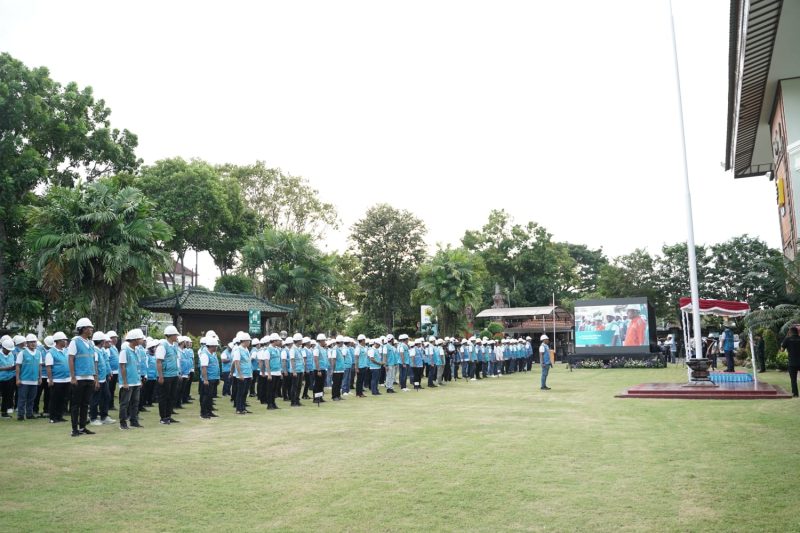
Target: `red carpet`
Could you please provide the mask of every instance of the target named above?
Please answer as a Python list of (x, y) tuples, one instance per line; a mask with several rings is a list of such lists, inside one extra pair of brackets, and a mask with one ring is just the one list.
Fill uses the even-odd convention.
[(791, 394), (780, 387), (763, 382), (725, 382), (712, 386), (690, 386), (684, 383), (644, 383), (631, 387), (621, 394), (615, 396), (619, 398), (655, 398), (686, 399), (731, 399), (735, 400), (748, 399), (783, 399), (792, 398)]

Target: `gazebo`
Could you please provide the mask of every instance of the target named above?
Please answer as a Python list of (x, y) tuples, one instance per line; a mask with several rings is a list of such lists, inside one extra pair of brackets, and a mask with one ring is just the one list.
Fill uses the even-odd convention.
[(251, 311), (255, 311), (254, 316), (258, 316), (258, 334), (263, 334), (268, 331), (267, 320), (271, 318), (286, 317), (292, 308), (272, 303), (264, 299), (251, 294), (236, 294), (195, 289), (188, 289), (169, 296), (139, 302), (139, 306), (149, 311), (171, 315), (173, 322), (184, 333), (199, 336), (209, 330), (214, 330), (225, 343), (233, 338), (238, 331), (251, 331), (249, 320)]

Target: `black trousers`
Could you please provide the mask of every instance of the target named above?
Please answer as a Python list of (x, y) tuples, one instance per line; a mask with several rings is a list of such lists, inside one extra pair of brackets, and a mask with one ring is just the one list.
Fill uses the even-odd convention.
[(403, 364), (399, 366), (400, 370), (400, 374), (399, 381), (401, 389), (406, 389), (408, 380), (410, 367), (407, 365)]
[(224, 396), (231, 396), (231, 386), (230, 371), (222, 371), (221, 374), (221, 379), (223, 383), (223, 387), (222, 394)]
[(475, 376), (477, 379), (481, 379), (482, 377), (481, 375), (483, 371), (483, 363), (482, 361), (478, 361), (474, 364), (476, 365), (475, 372)]
[(303, 386), (302, 397), (308, 400), (308, 392), (310, 384), (313, 378), (313, 372), (304, 372), (303, 377)]
[(151, 379), (146, 381), (143, 386), (143, 393), (140, 399), (140, 406), (153, 406), (153, 399), (155, 388), (157, 383), (157, 379)]
[(127, 388), (121, 387), (119, 395), (119, 420), (120, 424), (126, 423), (128, 421), (138, 424), (138, 409), (141, 392), (141, 386), (133, 386)]
[(42, 413), (48, 412), (49, 407), (50, 395), (50, 390), (48, 386), (46, 375), (46, 371), (43, 371), (38, 388), (36, 394), (33, 405), (34, 413), (40, 413), (39, 406), (40, 399), (44, 396), (44, 400), (42, 408)]
[(159, 384), (158, 390), (159, 398), (159, 415), (162, 420), (170, 418), (173, 413), (173, 407), (175, 404), (176, 390), (178, 383), (178, 377), (163, 377), (163, 384)]
[(268, 380), (266, 375), (259, 375), (258, 379), (257, 394), (258, 399), (261, 404), (265, 405), (269, 402), (267, 400)]
[(800, 371), (800, 366), (794, 366), (790, 365), (788, 368), (788, 371), (790, 379), (792, 392), (793, 396), (798, 396), (798, 391), (797, 376)]
[(214, 393), (218, 383), (218, 380), (209, 380), (207, 385), (203, 384), (202, 379), (200, 382), (201, 387), (200, 392), (200, 404), (201, 416), (209, 416), (212, 414)]
[(259, 371), (255, 369), (252, 373), (252, 378), (249, 383), (249, 395), (251, 396), (255, 396), (256, 392), (255, 393), (255, 388), (258, 376), (259, 376)]
[(356, 373), (355, 372), (355, 366), (351, 367), (350, 378), (349, 389), (351, 390), (355, 388)]
[(452, 358), (450, 355), (446, 355), (445, 360), (445, 364), (443, 374), (443, 378), (446, 382), (450, 382), (452, 380), (451, 369), (451, 362)]
[(332, 399), (341, 399), (341, 391), (342, 381), (344, 376), (343, 372), (334, 372), (332, 382)]
[(67, 398), (69, 393), (70, 383), (66, 382), (67, 383), (53, 383), (50, 393), (48, 412), (51, 420), (57, 420), (62, 419), (65, 412)]
[(303, 377), (303, 373), (297, 373), (290, 375), (290, 396), (292, 405), (299, 405), (300, 395), (300, 390), (302, 386)]
[(191, 386), (193, 378), (193, 373), (190, 373), (189, 376), (182, 379), (182, 390), (181, 399), (182, 403), (189, 403), (190, 399)]
[(88, 409), (90, 400), (94, 391), (94, 380), (78, 380), (76, 385), (71, 385), (70, 391), (71, 395), (70, 405), (71, 409), (71, 423), (73, 431), (86, 428), (87, 423)]
[(363, 395), (364, 391), (364, 385), (366, 380), (368, 382), (370, 378), (370, 372), (368, 367), (361, 367), (363, 368), (358, 368), (358, 372), (356, 378), (356, 392), (358, 396)]
[(324, 394), (324, 386), (327, 374), (327, 370), (321, 370), (320, 375), (314, 374), (313, 393), (314, 391), (314, 402), (322, 398)]
[(7, 413), (8, 409), (12, 409), (14, 404), (14, 394), (16, 389), (15, 378), (13, 377), (7, 380), (0, 381), (0, 408), (3, 414)]
[(432, 365), (428, 365), (427, 372), (428, 382), (428, 386), (431, 387), (435, 385), (436, 373), (436, 366), (431, 364)]
[(421, 388), (420, 384), (421, 385), (423, 369), (422, 367), (413, 367), (413, 383), (415, 389)]
[(727, 369), (726, 367), (726, 372), (734, 372), (734, 358), (733, 351), (726, 351), (725, 353), (726, 363)]
[(110, 396), (109, 408), (114, 408), (114, 400), (116, 388), (118, 381), (118, 374), (112, 374), (110, 380), (108, 380), (108, 384)]
[(246, 402), (252, 379), (249, 377), (240, 380), (239, 378), (233, 377), (232, 379), (236, 381), (235, 402), (234, 400), (235, 407), (238, 412), (246, 411)]
[(270, 376), (264, 378), (266, 383), (266, 389), (265, 393), (266, 403), (269, 406), (274, 406), (277, 393), (280, 387), (280, 376)]

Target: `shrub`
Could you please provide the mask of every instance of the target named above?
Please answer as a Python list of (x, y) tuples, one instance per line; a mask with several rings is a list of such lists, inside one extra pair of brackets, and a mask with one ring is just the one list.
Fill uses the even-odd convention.
[(782, 349), (781, 351), (777, 352), (771, 361), (771, 365), (769, 360), (767, 360), (767, 367), (772, 368), (782, 371), (788, 370), (788, 353)]
[(765, 361), (769, 362), (770, 360), (774, 360), (779, 350), (778, 345), (777, 337), (774, 331), (767, 329), (763, 329), (761, 332), (764, 343), (764, 351)]

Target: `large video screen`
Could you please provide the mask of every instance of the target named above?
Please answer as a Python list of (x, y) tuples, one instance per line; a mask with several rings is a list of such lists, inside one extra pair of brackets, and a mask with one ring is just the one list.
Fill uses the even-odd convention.
[(628, 298), (624, 299), (596, 300), (575, 302), (575, 345), (577, 354), (649, 353), (655, 332), (654, 317), (646, 298)]

